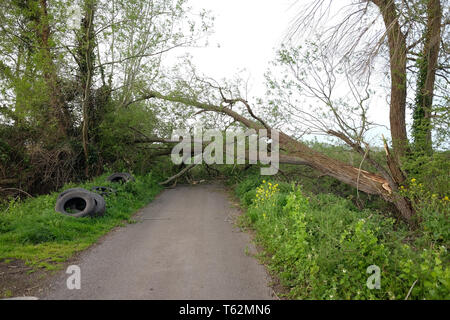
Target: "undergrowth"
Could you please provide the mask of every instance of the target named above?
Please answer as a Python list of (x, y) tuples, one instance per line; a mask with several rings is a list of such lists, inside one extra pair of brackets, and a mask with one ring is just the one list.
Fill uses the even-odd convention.
[[(422, 206), (418, 213), (421, 218), (419, 228), (412, 230), (392, 216), (371, 208), (360, 210), (349, 200), (333, 194), (320, 194), (314, 195), (305, 191), (301, 187), (275, 181), (265, 181), (261, 176), (250, 175), (236, 185), (235, 191), (246, 211), (239, 223), (256, 230), (256, 241), (264, 248), (263, 259), (271, 272), (277, 277), (288, 292), (287, 297), (297, 299), (450, 299), (449, 236), (450, 225), (448, 220), (449, 206), (447, 198), (433, 199), (426, 203), (422, 201)], [(371, 272), (369, 266), (377, 266), (380, 271), (380, 289), (374, 288), (376, 278)]]
[(68, 216), (55, 212), (55, 203), (59, 192), (40, 196), (23, 201), (11, 201), (3, 205), (0, 212), (0, 260), (20, 259), (34, 268), (59, 269), (61, 264), (77, 252), (85, 249), (94, 243), (102, 236), (115, 227), (130, 221), (130, 217), (138, 209), (149, 203), (160, 190), (157, 180), (151, 173), (143, 176), (135, 176), (136, 181), (122, 185), (106, 182), (107, 173), (83, 184), (68, 184), (59, 191), (74, 187), (81, 187), (89, 189), (94, 186), (108, 186), (116, 189), (117, 193), (105, 196), (106, 204), (106, 211), (104, 217), (94, 218), (87, 217), (79, 218)]

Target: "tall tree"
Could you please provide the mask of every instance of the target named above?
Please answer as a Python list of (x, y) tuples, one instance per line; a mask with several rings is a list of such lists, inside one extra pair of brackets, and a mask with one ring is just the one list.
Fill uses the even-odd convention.
[(431, 121), (436, 74), (438, 66), (438, 60), (440, 48), (441, 34), (441, 28), (442, 10), (440, 0), (428, 0), (426, 3), (426, 25), (423, 32), (423, 49), (417, 59), (417, 66), (418, 70), (416, 96), (413, 111), (413, 118), (412, 133), (414, 140), (414, 148), (416, 152), (423, 153), (429, 156), (432, 152), (432, 123)]
[(85, 160), (85, 175), (89, 177), (89, 124), (90, 120), (89, 113), (93, 103), (92, 94), (92, 90), (95, 54), (94, 21), (96, 5), (96, 0), (85, 0), (83, 4), (84, 14), (77, 37), (78, 39), (78, 51), (77, 49), (79, 67), (80, 90), (82, 97), (82, 107), (82, 141)]
[[(0, 181), (22, 181), (26, 190), (43, 192), (59, 187), (66, 182), (102, 172), (105, 164), (118, 164), (132, 167), (139, 157), (146, 158), (128, 143), (133, 138), (129, 131), (130, 123), (149, 132), (156, 126), (155, 116), (159, 111), (143, 102), (134, 104), (132, 109), (128, 107), (145, 83), (153, 83), (160, 73), (162, 56), (173, 48), (192, 45), (208, 33), (211, 21), (205, 14), (198, 24), (189, 15), (185, 0), (75, 0), (68, 6), (67, 0), (13, 0), (0, 2), (0, 127), (1, 135)], [(76, 19), (74, 12), (79, 13), (82, 19)], [(14, 180), (20, 174), (24, 177)]]

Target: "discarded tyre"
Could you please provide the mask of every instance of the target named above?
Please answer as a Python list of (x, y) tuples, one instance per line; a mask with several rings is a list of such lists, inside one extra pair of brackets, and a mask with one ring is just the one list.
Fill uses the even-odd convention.
[(95, 200), (93, 193), (82, 191), (69, 191), (61, 197), (56, 201), (55, 210), (63, 214), (79, 218), (79, 217), (92, 216), (97, 211), (97, 207), (98, 201)]
[(92, 191), (103, 196), (115, 193), (118, 192), (114, 189), (109, 187), (99, 186), (95, 186), (91, 188)]
[(72, 188), (65, 190), (58, 195), (58, 199), (59, 199), (66, 194), (70, 192), (75, 192), (73, 191), (77, 192), (79, 191), (82, 192), (88, 192), (89, 194), (89, 191), (83, 188)]
[(92, 193), (92, 195), (96, 203), (95, 210), (92, 214), (89, 214), (93, 217), (99, 217), (104, 215), (106, 208), (106, 203), (103, 197), (100, 195), (96, 193)]
[(83, 217), (88, 216), (95, 217), (99, 217), (104, 215), (106, 208), (106, 204), (104, 199), (101, 195), (87, 190), (82, 188), (72, 188), (64, 191), (59, 195), (55, 206), (55, 210), (60, 213), (75, 217)]
[(107, 182), (108, 181), (115, 183), (125, 183), (131, 181), (135, 181), (134, 177), (131, 174), (127, 173), (114, 173), (107, 178)]
[(129, 173), (124, 173), (129, 177), (129, 181), (135, 181), (135, 178)]

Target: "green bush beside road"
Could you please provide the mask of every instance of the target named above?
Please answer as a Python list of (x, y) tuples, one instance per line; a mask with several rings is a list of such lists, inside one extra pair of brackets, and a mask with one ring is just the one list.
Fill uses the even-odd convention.
[[(297, 299), (406, 299), (450, 299), (449, 236), (450, 225), (448, 220), (449, 206), (448, 198), (432, 199), (422, 205), (422, 209), (418, 213), (421, 218), (418, 228), (413, 230), (393, 217), (373, 209), (358, 209), (350, 200), (331, 194), (320, 194), (314, 195), (292, 185), (275, 181), (265, 181), (262, 177), (250, 175), (236, 185), (235, 190), (247, 212), (241, 217), (241, 225), (255, 229), (257, 243), (263, 248), (262, 258), (270, 270), (287, 290), (287, 297)], [(367, 281), (371, 274), (367, 273), (367, 268), (373, 264), (380, 268), (381, 289), (368, 289)]]

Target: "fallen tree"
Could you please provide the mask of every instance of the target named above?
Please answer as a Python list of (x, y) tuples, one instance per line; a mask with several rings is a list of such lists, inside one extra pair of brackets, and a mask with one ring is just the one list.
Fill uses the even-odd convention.
[[(280, 156), (280, 163), (307, 165), (317, 170), (323, 174), (329, 176), (369, 194), (378, 195), (387, 201), (391, 202), (395, 205), (403, 219), (410, 222), (413, 216), (413, 210), (407, 199), (401, 196), (397, 192), (399, 186), (393, 177), (393, 173), (389, 171), (369, 157), (370, 162), (377, 168), (377, 173), (369, 172), (332, 158), (312, 149), (304, 143), (293, 138), (283, 132), (279, 132)], [(219, 89), (222, 100), (220, 104), (215, 104), (202, 102), (198, 99), (177, 93), (164, 94), (157, 91), (148, 91), (138, 100), (157, 99), (175, 103), (179, 103), (206, 111), (214, 112), (226, 115), (248, 128), (257, 131), (261, 129), (273, 130), (266, 123), (255, 115), (247, 101), (241, 98), (235, 99), (229, 99), (224, 97), (222, 90)], [(232, 105), (242, 103), (245, 107), (252, 118), (246, 117), (232, 109)], [(175, 142), (168, 139), (155, 138), (153, 142)], [(358, 153), (363, 150), (358, 150), (358, 146), (351, 145)], [(386, 145), (387, 156), (389, 160), (389, 150)], [(152, 142), (151, 139), (146, 142)]]

